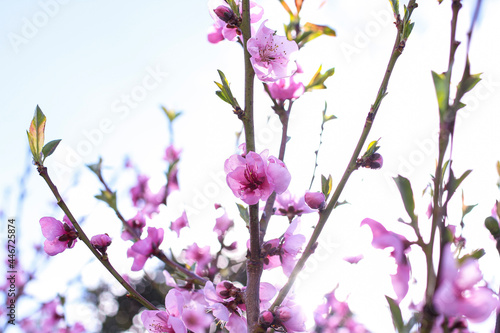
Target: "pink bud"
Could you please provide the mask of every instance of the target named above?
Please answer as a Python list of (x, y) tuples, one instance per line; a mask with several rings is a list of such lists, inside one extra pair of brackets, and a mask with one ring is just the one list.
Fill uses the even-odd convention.
[(92, 237), (90, 242), (101, 254), (105, 254), (108, 246), (110, 245), (112, 241), (108, 234), (100, 234)]
[(214, 11), (218, 18), (227, 23), (228, 23), (233, 20), (235, 16), (233, 11), (229, 8), (225, 6), (218, 6)]
[(325, 196), (323, 193), (319, 192), (307, 192), (305, 195), (305, 201), (308, 206), (313, 209), (317, 209), (321, 210), (324, 208), (325, 202)]
[(260, 314), (259, 323), (260, 323), (267, 327), (271, 325), (274, 321), (274, 315), (272, 312), (268, 311), (264, 311)]

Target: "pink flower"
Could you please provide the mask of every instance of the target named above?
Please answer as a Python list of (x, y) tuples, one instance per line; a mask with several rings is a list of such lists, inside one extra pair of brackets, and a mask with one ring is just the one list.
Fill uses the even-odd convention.
[(153, 213), (159, 213), (159, 205), (163, 203), (166, 197), (166, 191), (165, 187), (160, 188), (159, 193), (153, 193), (149, 187), (148, 183), (149, 177), (142, 175), (138, 175), (138, 181), (137, 185), (131, 188), (130, 192), (134, 206), (140, 208), (150, 219)]
[(305, 203), (304, 196), (294, 196), (287, 190), (281, 194), (276, 197), (275, 206), (275, 214), (280, 215), (287, 216), (290, 222), (297, 216), (308, 213), (313, 213), (314, 211), (309, 208)]
[(178, 237), (180, 236), (180, 230), (185, 227), (189, 226), (186, 213), (185, 210), (182, 215), (177, 219), (173, 222), (171, 224), (170, 228), (171, 230), (176, 232)]
[(289, 41), (285, 36), (276, 36), (274, 30), (270, 29), (265, 26), (266, 21), (264, 21), (255, 35), (247, 41), (247, 49), (251, 56), (251, 62), (257, 76), (261, 81), (268, 82), (273, 82), (283, 78), (291, 76), (297, 70), (297, 66), (294, 61), (290, 61), (290, 57), (294, 52), (298, 51), (298, 47), (295, 41)]
[(287, 188), (291, 180), (291, 176), (283, 162), (272, 156), (268, 157), (268, 153), (266, 149), (260, 154), (250, 151), (244, 157), (240, 155), (233, 155), (226, 160), (224, 168), (227, 175), (226, 179), (228, 184), (235, 196), (241, 199), (246, 203), (250, 205), (256, 204), (260, 200), (266, 200), (273, 191), (279, 194), (284, 192)]
[(161, 228), (158, 229), (153, 227), (148, 227), (148, 236), (144, 239), (140, 240), (135, 243), (128, 249), (127, 253), (127, 257), (135, 258), (131, 269), (134, 271), (138, 271), (142, 269), (145, 263), (149, 257), (157, 251), (159, 247), (163, 240), (164, 230)]
[(408, 240), (404, 237), (393, 232), (388, 231), (383, 225), (376, 221), (368, 218), (366, 218), (361, 222), (361, 226), (366, 224), (371, 228), (373, 235), (372, 246), (379, 249), (384, 249), (391, 246), (394, 249), (390, 255), (395, 259), (397, 266), (397, 271), (395, 275), (391, 275), (391, 278), (394, 290), (397, 296), (397, 301), (400, 302), (406, 295), (409, 288), (408, 284), (410, 275), (410, 266), (406, 257), (405, 252), (410, 249)]
[(321, 192), (306, 192), (305, 197), (305, 201), (308, 206), (313, 209), (317, 209), (321, 210), (324, 208), (325, 204), (325, 195)]
[(178, 149), (172, 144), (166, 148), (165, 155), (163, 159), (169, 163), (170, 164), (172, 164), (178, 161), (179, 161), (181, 152), (182, 152), (182, 149)]
[(291, 333), (306, 332), (305, 324), (306, 318), (300, 306), (288, 299), (285, 299), (281, 306), (276, 309), (275, 312), (276, 321), (282, 325), (285, 328), (287, 332)]
[(228, 216), (226, 211), (224, 211), (224, 214), (216, 219), (216, 222), (213, 231), (217, 233), (219, 239), (225, 235), (228, 230), (234, 226), (234, 222)]
[(126, 229), (125, 228), (122, 232), (121, 237), (123, 240), (131, 240), (137, 238), (135, 237), (140, 238), (141, 234), (142, 236), (142, 231), (146, 224), (146, 221), (144, 215), (142, 211), (138, 211), (135, 217), (134, 217), (126, 222), (131, 228), (132, 229), (134, 234), (133, 235)]
[(247, 332), (247, 326), (245, 317), (243, 315), (243, 309), (245, 308), (243, 291), (235, 286), (230, 281), (221, 281), (216, 288), (210, 280), (205, 284), (204, 291), (205, 298), (209, 305), (208, 307), (216, 318), (225, 323), (225, 328), (232, 332), (238, 333), (238, 332)]
[(103, 255), (106, 253), (107, 248), (111, 243), (112, 241), (108, 234), (100, 234), (93, 236), (90, 241), (93, 246)]
[(447, 244), (443, 249), (441, 257), (442, 262), (440, 268), (438, 285), (433, 300), (437, 311), (442, 314), (449, 317), (464, 316), (471, 321), (476, 322), (481, 322), (485, 320), (490, 316), (492, 312), (498, 308), (499, 304), (497, 297), (489, 288), (477, 285), (482, 279), (482, 274), (478, 266), (478, 262), (472, 258), (466, 260), (460, 267), (456, 262), (451, 251), (451, 245)]
[(267, 84), (271, 97), (279, 101), (290, 100), (294, 100), (298, 98), (305, 92), (305, 88), (303, 82), (295, 82), (295, 75), (291, 76), (292, 77), (280, 79), (275, 82)]
[[(237, 16), (231, 9), (227, 3), (223, 0), (210, 0), (208, 4), (210, 14), (214, 21), (214, 23), (209, 32), (208, 39), (210, 43), (217, 43), (225, 39), (234, 42), (241, 33), (239, 26), (241, 22), (239, 21)], [(252, 1), (250, 1), (250, 19), (251, 23), (255, 23), (261, 20), (263, 13), (263, 8), (259, 5)], [(241, 15), (242, 9), (242, 2), (237, 0), (235, 1), (239, 8)]]
[(46, 239), (44, 243), (44, 250), (48, 255), (53, 256), (62, 252), (66, 249), (73, 247), (78, 237), (78, 233), (74, 228), (67, 216), (64, 216), (63, 223), (51, 217), (44, 217), (40, 219), (40, 223), (43, 235)]
[(151, 333), (186, 333), (187, 329), (185, 324), (181, 318), (183, 312), (184, 300), (182, 294), (177, 290), (171, 289), (168, 293), (165, 299), (165, 311), (146, 310), (142, 312), (141, 319), (146, 330)]
[(208, 246), (201, 248), (195, 243), (194, 243), (185, 250), (185, 254), (186, 262), (191, 266), (196, 262), (196, 274), (202, 274), (207, 265), (211, 261), (212, 257), (210, 253), (210, 247)]
[(270, 269), (279, 266), (281, 266), (285, 275), (289, 276), (295, 266), (297, 260), (296, 257), (299, 254), (306, 239), (304, 235), (300, 234), (294, 234), (300, 222), (300, 218), (296, 218), (289, 226), (283, 236), (279, 239), (273, 239), (266, 242), (263, 246), (263, 251), (265, 256), (264, 261), (264, 269)]

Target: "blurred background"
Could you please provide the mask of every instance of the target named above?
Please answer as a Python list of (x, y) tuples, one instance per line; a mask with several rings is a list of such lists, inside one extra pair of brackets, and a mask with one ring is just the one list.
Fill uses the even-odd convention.
[[(135, 215), (128, 193), (136, 183), (136, 172), (148, 175), (153, 192), (165, 183), (165, 148), (172, 142), (183, 150), (179, 167), (180, 189), (150, 224), (165, 229), (186, 209), (191, 229), (182, 231), (180, 239), (167, 231), (163, 245), (179, 254), (187, 242), (216, 246), (216, 236), (210, 237), (217, 216), (212, 204), (221, 203), (237, 224), (231, 238), (244, 241), (248, 235), (236, 208), (234, 196), (224, 182), (223, 163), (236, 149), (241, 124), (228, 105), (215, 96), (218, 68), (226, 74), (236, 98), (243, 104), (243, 59), (241, 45), (225, 41), (214, 45), (207, 41), (208, 28), (213, 24), (205, 1), (186, 2), (158, 0), (109, 2), (65, 0), (1, 1), (0, 22), (0, 91), (2, 176), (0, 180), (1, 238), (6, 240), (7, 218), (15, 218), (19, 266), (36, 274), (24, 291), (29, 296), (17, 303), (17, 320), (35, 313), (41, 304), (63, 294), (66, 300), (65, 315), (69, 323), (81, 322), (90, 333), (103, 330), (102, 322), (119, 311), (115, 298), (124, 294), (81, 244), (49, 260), (35, 248), (44, 243), (38, 220), (44, 216), (63, 217), (44, 181), (37, 175), (29, 154), (26, 133), (37, 104), (47, 116), (46, 140), (63, 139), (57, 150), (46, 162), (50, 175), (88, 235), (107, 232), (116, 240), (108, 252), (118, 271), (138, 279), (143, 275), (130, 273), (131, 260), (126, 257), (127, 244), (119, 239), (120, 225), (113, 212), (94, 197), (102, 186), (85, 165), (96, 163), (102, 156), (105, 176), (118, 195), (118, 205), (127, 219)], [(394, 330), (384, 295), (394, 295), (388, 274), (396, 269), (387, 252), (371, 249), (371, 231), (358, 226), (366, 216), (379, 221), (389, 229), (413, 238), (410, 230), (396, 220), (407, 218), (398, 190), (391, 178), (401, 174), (412, 181), (418, 213), (425, 231), (426, 212), (431, 196), (422, 193), (434, 172), (437, 150), (438, 110), (430, 71), (442, 72), (447, 70), (451, 0), (438, 5), (437, 1), (422, 1), (413, 14), (414, 28), (393, 75), (368, 141), (378, 140), (385, 165), (379, 170), (360, 170), (352, 176), (341, 198), (349, 203), (334, 210), (317, 250), (297, 283), (296, 296), (311, 314), (324, 295), (339, 285), (338, 297), (347, 297), (357, 319), (373, 332), (389, 332)], [(389, 1), (304, 1), (301, 21), (328, 25), (336, 30), (337, 37), (319, 37), (300, 51), (298, 58), (306, 84), (321, 64), (324, 70), (335, 67), (335, 75), (326, 81), (328, 89), (307, 93), (293, 104), (285, 162), (292, 175), (291, 192), (300, 194), (307, 190), (313, 173), (323, 109), (339, 118), (326, 123), (313, 190), (320, 190), (319, 176), (331, 174), (335, 185), (344, 171), (384, 74), (396, 32)], [(495, 15), (500, 9), (499, 1), (485, 0), (473, 37), (470, 54), (472, 73), (483, 73), (481, 83), (462, 100), (468, 105), (458, 113), (453, 150), (453, 165), (456, 175), (473, 170), (462, 186), (466, 205), (478, 204), (465, 219), (466, 250), (483, 247), (487, 254), (479, 261), (486, 280), (494, 291), (499, 289), (499, 257), (483, 223), (499, 196), (496, 162), (500, 159), (499, 141), (500, 69), (498, 62), (500, 33)], [(257, 150), (268, 149), (277, 156), (281, 131), (279, 122), (260, 83), (256, 81), (255, 114)], [(457, 53), (454, 79), (457, 83), (463, 72), (466, 36), (475, 2), (466, 1), (460, 14), (457, 39), (463, 42)], [(278, 1), (260, 1), (269, 26), (281, 35), (289, 17)], [(462, 212), (461, 193), (457, 193), (449, 208), (449, 223), (459, 225)], [(286, 218), (275, 218), (270, 227), (270, 237), (278, 237), (287, 226)], [(161, 106), (183, 113), (174, 123), (173, 136)], [(414, 251), (413, 275), (417, 281), (424, 281), (425, 272), (417, 268), (423, 257)], [(401, 305), (420, 302), (423, 290), (416, 287)], [(303, 231), (309, 234), (317, 216), (303, 217)], [(366, 259), (352, 266), (341, 259), (363, 253)], [(159, 264), (152, 259), (145, 267), (153, 280)], [(276, 282), (279, 274), (273, 272), (263, 278)], [(491, 318), (479, 330), (493, 327), (495, 321)], [(102, 293), (99, 288), (108, 283), (112, 286)], [(6, 332), (20, 332), (10, 324)]]

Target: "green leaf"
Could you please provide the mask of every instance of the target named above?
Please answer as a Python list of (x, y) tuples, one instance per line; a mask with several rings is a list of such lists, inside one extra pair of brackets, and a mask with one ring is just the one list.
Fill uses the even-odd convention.
[(106, 190), (101, 190), (101, 194), (95, 196), (95, 198), (96, 198), (107, 203), (109, 206), (115, 210), (117, 210), (116, 199), (116, 192), (110, 192)]
[(321, 73), (322, 66), (319, 67), (319, 68), (307, 86), (306, 85), (305, 91), (311, 91), (315, 89), (326, 89), (326, 87), (324, 83), (327, 79), (333, 75), (335, 70), (334, 68), (328, 69), (325, 73)]
[(462, 222), (463, 224), (463, 220), (466, 215), (471, 212), (473, 208), (477, 206), (477, 204), (473, 205), (465, 205), (464, 200), (464, 194), (462, 190)]
[(59, 140), (55, 140), (51, 141), (45, 145), (42, 149), (42, 153), (43, 157), (42, 164), (46, 157), (47, 157), (51, 155), (56, 149), (61, 140), (62, 139), (57, 139)]
[(463, 181), (472, 171), (473, 170), (468, 170), (463, 173), (457, 180), (454, 175), (453, 171), (450, 167), (450, 175), (448, 183), (446, 184), (445, 189), (448, 192), (446, 201), (449, 201), (455, 192)]
[(397, 305), (396, 301), (391, 298), (387, 296), (385, 296), (389, 306), (392, 316), (393, 323), (395, 328), (399, 333), (403, 333), (405, 330), (405, 328), (403, 320), (401, 311), (398, 304)]
[(397, 185), (401, 195), (406, 211), (410, 217), (412, 221), (416, 221), (416, 216), (414, 212), (415, 208), (413, 193), (410, 182), (408, 179), (400, 175), (397, 177), (393, 177), (393, 178)]
[(307, 22), (303, 27), (303, 32), (297, 37), (296, 42), (304, 44), (313, 40), (314, 39), (323, 35), (334, 37), (336, 36), (335, 30), (325, 25), (318, 25), (311, 23)]
[(102, 177), (101, 176), (102, 158), (99, 158), (99, 161), (97, 163), (93, 164), (91, 164), (87, 165), (88, 168), (97, 175), (98, 178)]
[(324, 175), (321, 175), (322, 192), (325, 196), (325, 200), (328, 199), (329, 194), (331, 193), (332, 187), (332, 178), (330, 174), (327, 179)]
[(227, 80), (224, 73), (222, 71), (218, 70), (219, 75), (221, 80), (221, 83), (215, 82), (215, 83), (220, 90), (216, 91), (216, 95), (222, 99), (225, 102), (229, 104), (234, 108), (232, 109), (236, 109), (240, 108), (238, 103), (234, 97), (233, 96)]
[(44, 143), (44, 135), (46, 120), (47, 119), (37, 104), (33, 118), (31, 122), (29, 130), (27, 132), (30, 147), (33, 157), (34, 161), (41, 164), (43, 163), (41, 155)]
[(241, 218), (245, 221), (247, 226), (249, 225), (249, 215), (248, 208), (242, 205), (237, 203), (236, 205), (237, 205), (240, 215)]
[(466, 260), (471, 259), (475, 259), (477, 260), (484, 256), (485, 252), (484, 249), (476, 249), (471, 253), (463, 256), (457, 260), (460, 265), (463, 264)]
[(414, 25), (414, 23), (408, 23), (410, 24), (405, 24), (403, 31), (403, 39), (406, 40), (407, 40), (411, 33), (413, 29)]
[(325, 100), (325, 106), (323, 112), (322, 110), (323, 118), (323, 124), (330, 120), (336, 119), (338, 118), (334, 115), (326, 115), (327, 107), (327, 103)]
[(448, 103), (447, 96), (449, 96), (449, 87), (447, 84), (446, 73), (438, 74), (432, 70), (432, 75), (436, 92), (441, 118), (442, 119), (444, 115), (448, 108)]
[(174, 109), (170, 110), (163, 106), (161, 106), (161, 108), (165, 113), (170, 122), (173, 122), (176, 118), (182, 114), (182, 112), (176, 112)]
[(399, 15), (399, 0), (389, 0), (391, 4), (391, 7), (395, 16)]
[(494, 218), (490, 216), (486, 218), (484, 223), (486, 228), (488, 229), (493, 237), (496, 237), (500, 235), (500, 229), (499, 222)]

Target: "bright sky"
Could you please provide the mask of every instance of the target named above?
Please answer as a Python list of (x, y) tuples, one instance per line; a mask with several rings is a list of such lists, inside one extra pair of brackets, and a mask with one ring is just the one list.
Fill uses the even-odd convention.
[[(31, 168), (25, 205), (21, 212), (18, 203), (18, 186), (27, 162), (27, 141), (25, 132), (38, 103), (47, 117), (46, 140), (63, 139), (57, 151), (47, 162), (49, 172), (77, 217), (86, 217), (89, 234), (107, 232), (118, 238), (119, 227), (111, 213), (93, 199), (100, 186), (85, 166), (102, 156), (110, 179), (123, 198), (134, 181), (133, 175), (122, 170), (124, 158), (129, 155), (137, 168), (152, 177), (152, 186), (159, 187), (163, 181), (164, 166), (161, 159), (169, 140), (166, 120), (158, 105), (184, 111), (175, 126), (175, 143), (183, 149), (179, 178), (182, 191), (160, 215), (170, 222), (186, 208), (192, 229), (182, 235), (202, 245), (211, 244), (206, 235), (213, 229), (214, 218), (213, 203), (218, 202), (227, 207), (231, 216), (237, 219), (234, 199), (221, 174), (225, 159), (235, 151), (235, 133), (241, 129), (240, 123), (225, 104), (214, 95), (218, 68), (225, 73), (238, 100), (243, 103), (242, 56), (240, 45), (226, 42), (211, 46), (205, 34), (212, 23), (205, 1), (187, 2), (150, 0), (141, 2), (126, 0), (120, 2), (43, 0), (9, 2), (0, 13), (1, 51), (0, 99), (2, 103), (0, 127), (3, 176), (0, 180), (3, 221), (7, 216), (18, 218), (18, 238), (22, 264), (28, 265), (31, 244), (42, 241), (38, 220), (43, 216), (61, 217), (46, 186)], [(393, 330), (383, 295), (392, 291), (385, 267), (391, 263), (386, 253), (370, 250), (371, 232), (358, 227), (363, 218), (370, 217), (410, 237), (412, 233), (396, 221), (406, 217), (399, 193), (391, 178), (400, 174), (411, 179), (420, 218), (424, 220), (429, 196), (419, 197), (434, 171), (436, 155), (437, 107), (430, 71), (442, 72), (447, 69), (450, 11), (450, 0), (438, 6), (437, 1), (422, 1), (414, 12), (415, 28), (397, 65), (368, 141), (379, 139), (385, 166), (379, 171), (362, 170), (353, 174), (341, 198), (350, 202), (334, 212), (324, 232), (319, 250), (305, 271), (296, 296), (313, 310), (324, 295), (341, 282), (340, 293), (350, 293), (351, 307), (374, 333)], [(336, 29), (338, 37), (316, 39), (300, 51), (299, 62), (304, 70), (304, 81), (308, 81), (319, 66), (336, 69), (335, 75), (327, 81), (328, 90), (306, 94), (294, 104), (289, 133), (290, 139), (285, 161), (292, 174), (291, 191), (302, 192), (309, 186), (318, 142), (321, 113), (326, 100), (328, 111), (340, 118), (327, 123), (320, 152), (318, 174), (332, 174), (335, 183), (341, 176), (361, 131), (367, 113), (376, 95), (392, 46), (395, 31), (388, 1), (328, 1), (318, 10), (323, 1), (311, 0), (304, 3), (303, 21), (329, 25)], [(460, 111), (453, 152), (455, 174), (473, 170), (463, 185), (466, 204), (479, 204), (466, 219), (467, 249), (485, 247), (487, 253), (481, 265), (494, 290), (498, 290), (499, 260), (493, 245), (482, 225), (499, 195), (495, 162), (500, 159), (499, 143), (500, 68), (497, 64), (500, 35), (493, 13), (500, 12), (500, 2), (485, 0), (482, 16), (476, 28), (471, 48), (472, 73), (483, 72), (483, 81), (463, 100), (468, 106)], [(256, 87), (256, 118), (257, 150), (268, 148), (276, 156), (281, 131), (258, 81)], [(52, 272), (63, 267), (71, 267), (77, 275), (81, 271), (72, 259), (76, 254), (89, 259), (85, 249), (81, 247), (56, 258), (43, 276), (55, 284), (47, 287), (46, 300), (65, 289), (64, 278)], [(457, 38), (464, 42), (457, 53), (456, 78), (460, 76), (464, 61), (465, 35), (469, 26), (472, 4), (468, 1), (464, 5)], [(270, 27), (282, 34), (282, 25), (287, 18), (278, 1), (261, 1)], [(458, 224), (461, 217), (460, 192), (450, 208), (450, 223)], [(348, 266), (340, 258), (365, 252), (366, 259), (356, 266)], [(270, 230), (277, 235), (284, 230), (285, 222), (277, 218)], [(125, 199), (121, 208), (128, 218), (135, 214)], [(305, 232), (315, 221), (315, 216), (303, 219)], [(115, 263), (124, 272), (128, 272), (131, 262)], [(247, 236), (240, 220), (237, 239)], [(422, 280), (423, 273), (414, 267), (414, 273)], [(124, 249), (117, 246), (117, 262)], [(178, 246), (183, 243), (171, 237), (170, 242)], [(157, 218), (154, 225), (166, 227)], [(312, 189), (320, 190), (318, 181)]]

